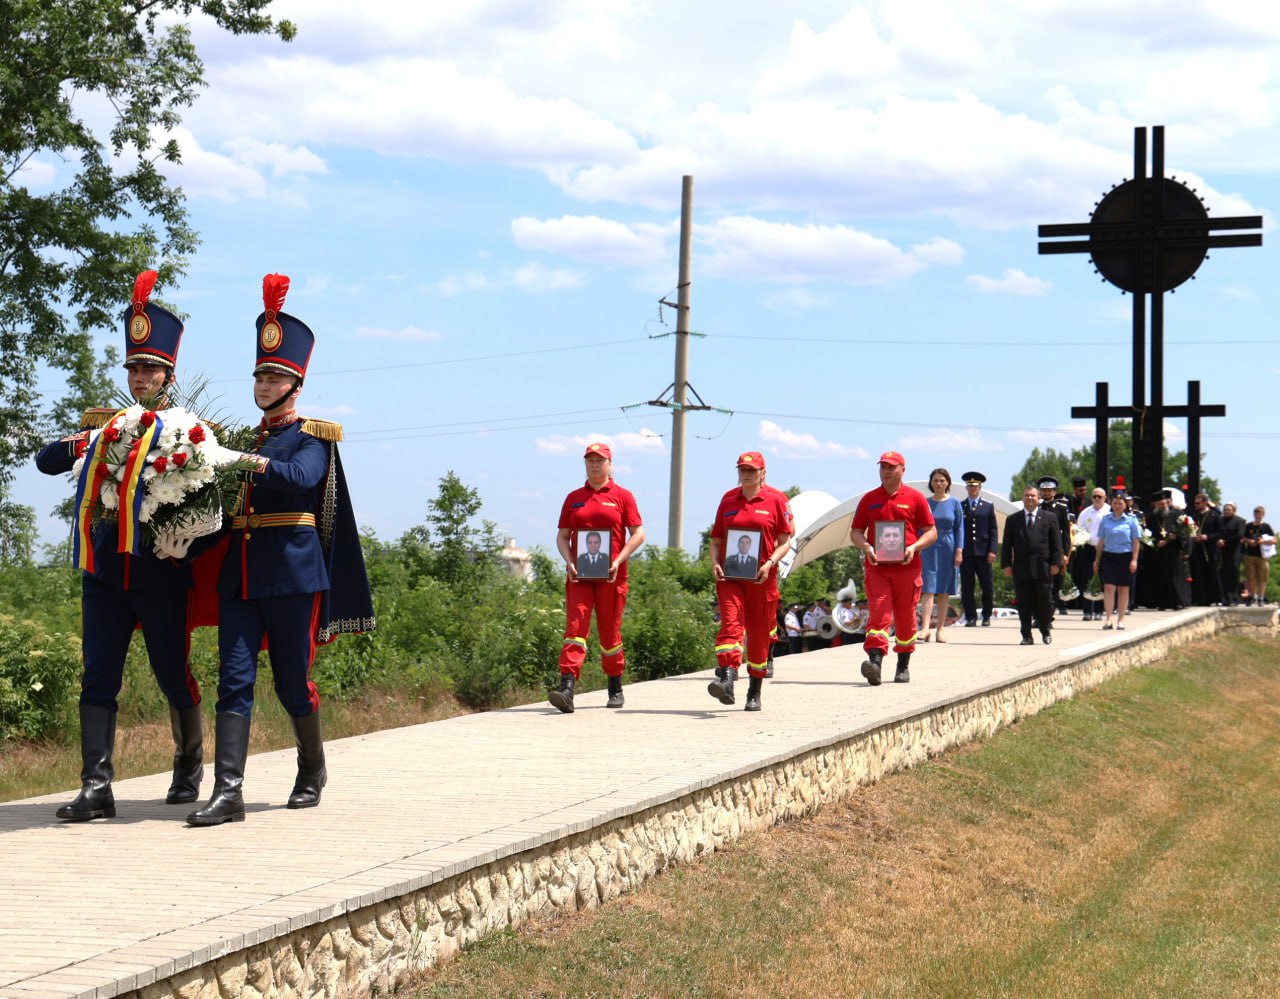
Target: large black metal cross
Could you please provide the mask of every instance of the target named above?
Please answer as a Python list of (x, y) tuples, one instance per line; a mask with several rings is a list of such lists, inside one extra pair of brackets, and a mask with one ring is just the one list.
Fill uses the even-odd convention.
[[(1109, 420), (1113, 418), (1130, 419), (1134, 428), (1136, 444), (1138, 420), (1142, 414), (1129, 407), (1109, 405), (1109, 383), (1097, 382), (1095, 388), (1095, 406), (1073, 406), (1070, 413), (1073, 419), (1093, 418), (1095, 422), (1095, 485), (1108, 486), (1109, 443)], [(1188, 422), (1188, 463), (1186, 488), (1190, 498), (1200, 491), (1200, 420), (1204, 417), (1226, 416), (1226, 406), (1217, 404), (1201, 404), (1200, 381), (1187, 382), (1188, 405), (1163, 407), (1163, 415), (1167, 417), (1186, 417)], [(1145, 491), (1136, 482), (1133, 487), (1136, 500), (1144, 504), (1151, 492), (1164, 487), (1162, 466), (1161, 479)]]
[[(1096, 206), (1088, 223), (1040, 225), (1040, 238), (1087, 237), (1039, 244), (1040, 254), (1090, 253), (1097, 273), (1124, 291), (1134, 293), (1132, 403), (1125, 415), (1133, 417), (1133, 489), (1140, 497), (1163, 485), (1163, 419), (1186, 407), (1165, 407), (1163, 379), (1163, 293), (1191, 279), (1211, 248), (1261, 246), (1260, 233), (1210, 235), (1213, 230), (1261, 229), (1261, 216), (1210, 218), (1196, 192), (1164, 174), (1164, 127), (1153, 127), (1151, 177), (1147, 176), (1147, 130), (1135, 128), (1134, 177), (1113, 188)], [(1147, 402), (1147, 295), (1151, 297), (1150, 342), (1150, 396)], [(1188, 456), (1198, 469), (1199, 451)], [(1211, 415), (1202, 406), (1198, 415)]]

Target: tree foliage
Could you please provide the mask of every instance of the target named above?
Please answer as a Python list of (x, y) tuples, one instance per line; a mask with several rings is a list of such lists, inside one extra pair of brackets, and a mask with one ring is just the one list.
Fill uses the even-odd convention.
[(181, 274), (198, 238), (190, 227), (181, 189), (166, 182), (161, 165), (181, 161), (181, 148), (172, 133), (205, 80), (187, 20), (204, 15), (232, 34), (274, 34), (288, 42), (296, 31), (291, 23), (270, 18), (265, 0), (0, 0), (0, 479), (10, 476), (15, 463), (33, 452), (47, 431), (36, 379), (40, 363), (69, 371), (91, 363), (91, 333), (113, 327), (140, 270), (155, 268), (163, 286)]
[[(1065, 453), (1052, 448), (1034, 448), (1025, 463), (1013, 477), (1008, 496), (1015, 501), (1028, 485), (1032, 485), (1042, 476), (1051, 475), (1058, 479), (1062, 491), (1069, 492), (1072, 476), (1083, 476), (1092, 484), (1095, 472), (1096, 443), (1092, 443)], [(1126, 420), (1114, 420), (1109, 424), (1108, 443), (1108, 482), (1103, 484), (1108, 487), (1114, 486), (1122, 475), (1126, 482), (1132, 482), (1132, 424)], [(1181, 486), (1185, 483), (1188, 470), (1188, 456), (1186, 451), (1171, 452), (1164, 448), (1165, 485)], [(1201, 471), (1200, 489), (1216, 500), (1220, 491), (1217, 481)]]

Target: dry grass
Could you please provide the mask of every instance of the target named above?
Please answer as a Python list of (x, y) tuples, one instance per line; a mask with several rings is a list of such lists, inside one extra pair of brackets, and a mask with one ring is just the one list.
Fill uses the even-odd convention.
[(638, 893), (600, 910), (542, 923), (484, 942), (423, 980), (420, 994), (433, 997), (676, 996), (974, 996), (1203, 997), (1280, 995), (1280, 647), (1276, 644), (1228, 638), (1188, 650), (1157, 669), (1139, 670), (971, 747), (868, 788), (808, 819), (752, 836), (701, 864), (675, 869)]

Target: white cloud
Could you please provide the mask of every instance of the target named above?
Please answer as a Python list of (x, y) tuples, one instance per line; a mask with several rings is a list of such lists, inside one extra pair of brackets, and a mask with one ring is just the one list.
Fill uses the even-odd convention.
[(586, 284), (585, 276), (578, 272), (557, 268), (549, 268), (537, 262), (533, 262), (521, 266), (514, 271), (511, 279), (514, 286), (531, 293), (543, 293), (581, 287)]
[(900, 442), (900, 448), (905, 451), (910, 450), (919, 450), (957, 452), (985, 452), (1002, 450), (1002, 445), (985, 437), (979, 429), (940, 427), (927, 432), (903, 437)]
[(357, 327), (356, 332), (358, 336), (399, 341), (428, 342), (438, 342), (444, 339), (443, 333), (433, 330), (423, 330), (414, 326), (409, 326), (398, 329), (377, 328), (369, 327)]
[(28, 188), (39, 190), (51, 187), (58, 177), (58, 169), (56, 165), (36, 158), (32, 158), (25, 161), (14, 174), (13, 181)]
[(1064, 423), (1051, 428), (1031, 428), (1024, 430), (1005, 431), (1006, 438), (1009, 443), (1045, 448), (1052, 447), (1059, 450), (1070, 450), (1087, 445), (1093, 441), (1094, 427), (1092, 423)]
[(629, 224), (596, 216), (577, 216), (565, 215), (558, 219), (541, 220), (525, 216), (512, 221), (511, 230), (516, 245), (523, 249), (551, 252), (594, 263), (626, 267), (651, 267), (671, 259), (672, 254), (667, 241), (678, 232), (678, 222), (665, 226), (648, 223)]
[(289, 147), (280, 143), (263, 142), (247, 137), (238, 137), (223, 144), (222, 148), (236, 161), (251, 166), (269, 168), (273, 176), (277, 177), (303, 173), (325, 174), (329, 169), (322, 158), (304, 146)]
[(591, 443), (600, 442), (608, 444), (613, 452), (615, 466), (621, 458), (638, 453), (657, 455), (667, 452), (663, 437), (655, 431), (642, 427), (639, 432), (625, 432), (616, 434), (590, 433), (583, 435), (553, 435), (535, 440), (535, 448), (539, 453), (557, 456), (581, 457), (587, 445)]
[(941, 239), (922, 245), (923, 255), (914, 248), (905, 252), (886, 240), (843, 225), (829, 226), (773, 222), (751, 217), (737, 216), (722, 219), (696, 229), (697, 239), (712, 250), (704, 271), (715, 276), (774, 282), (806, 282), (829, 280), (862, 286), (904, 280), (935, 260), (953, 257), (959, 248)]
[(488, 278), (483, 274), (473, 271), (469, 271), (459, 274), (447, 276), (434, 284), (434, 291), (444, 297), (453, 297), (459, 294), (484, 290), (490, 286)]
[(869, 452), (859, 446), (850, 446), (831, 441), (820, 441), (815, 435), (788, 430), (771, 421), (761, 420), (759, 427), (759, 434), (765, 448), (770, 454), (797, 459), (852, 458), (864, 459), (870, 456)]
[(770, 295), (765, 298), (763, 303), (765, 307), (775, 311), (784, 312), (800, 311), (821, 308), (829, 304), (831, 300), (826, 297), (815, 293), (807, 287), (791, 287)]
[(1023, 296), (1036, 296), (1045, 294), (1052, 288), (1051, 282), (1031, 276), (1019, 269), (1007, 268), (1000, 279), (990, 278), (976, 273), (966, 277), (967, 283), (982, 293), (999, 293)]

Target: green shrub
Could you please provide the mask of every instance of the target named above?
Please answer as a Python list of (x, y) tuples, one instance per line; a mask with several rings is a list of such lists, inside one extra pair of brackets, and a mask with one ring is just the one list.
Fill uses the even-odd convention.
[(66, 732), (74, 714), (82, 668), (81, 645), (78, 637), (64, 632), (47, 632), (36, 623), (0, 614), (0, 743), (14, 739), (41, 739)]

